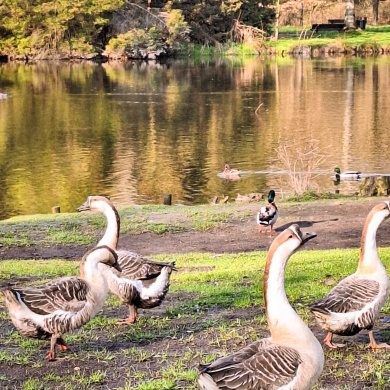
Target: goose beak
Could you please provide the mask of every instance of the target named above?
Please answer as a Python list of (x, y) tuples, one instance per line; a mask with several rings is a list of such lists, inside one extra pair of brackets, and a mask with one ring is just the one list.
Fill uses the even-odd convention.
[(87, 201), (78, 207), (77, 206), (77, 211), (81, 212), (82, 211), (89, 211), (90, 209), (90, 203), (88, 198)]
[(118, 262), (116, 262), (111, 266), (117, 270), (117, 271), (122, 272), (122, 268), (120, 266)]
[(310, 240), (316, 237), (317, 235), (316, 233), (312, 232), (308, 232), (304, 234), (302, 238), (302, 245), (309, 241)]

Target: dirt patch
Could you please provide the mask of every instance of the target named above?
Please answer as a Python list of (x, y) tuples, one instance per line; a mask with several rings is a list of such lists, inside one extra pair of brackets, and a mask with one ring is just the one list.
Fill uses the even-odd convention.
[[(151, 255), (196, 252), (225, 253), (234, 253), (261, 250), (266, 250), (274, 237), (266, 234), (259, 235), (255, 221), (255, 217), (259, 204), (249, 204), (244, 206), (242, 216), (204, 232), (192, 230), (182, 232), (158, 234), (152, 233), (147, 233), (136, 235), (120, 235), (119, 247), (129, 249), (147, 256)], [(363, 201), (319, 202), (288, 205), (279, 208), (279, 218), (275, 226), (277, 234), (295, 222), (304, 230), (317, 232), (317, 237), (306, 245), (305, 249), (359, 248), (362, 228), (366, 217), (371, 208), (381, 200), (373, 198)], [(2, 259), (21, 258), (54, 258), (79, 259), (90, 247), (84, 246), (67, 246), (55, 245), (48, 247), (33, 246), (26, 247), (0, 247), (0, 255)], [(390, 223), (384, 222), (378, 232), (377, 242), (379, 246), (390, 246)], [(162, 223), (171, 223), (183, 217), (175, 213), (174, 208), (171, 213), (163, 213), (152, 218)]]

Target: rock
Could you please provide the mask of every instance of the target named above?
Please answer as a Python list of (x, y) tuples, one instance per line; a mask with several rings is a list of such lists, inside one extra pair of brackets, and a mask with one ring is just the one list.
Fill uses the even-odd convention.
[(244, 203), (257, 202), (264, 199), (264, 194), (260, 193), (252, 193), (244, 195), (242, 195), (238, 193), (235, 201), (237, 202)]
[(386, 196), (390, 194), (390, 176), (371, 176), (373, 177), (368, 177), (364, 179), (363, 183), (359, 187), (359, 196)]

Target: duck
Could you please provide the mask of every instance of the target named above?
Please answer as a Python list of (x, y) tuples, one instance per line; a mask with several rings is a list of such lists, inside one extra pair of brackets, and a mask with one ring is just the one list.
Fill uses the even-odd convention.
[(339, 167), (335, 167), (334, 169), (336, 181), (345, 180), (361, 180), (362, 178), (362, 172), (358, 171), (347, 171), (341, 172), (340, 168)]
[(316, 237), (315, 233), (303, 233), (297, 224), (293, 224), (274, 239), (268, 251), (264, 273), (263, 288), (266, 316), (271, 335), (250, 344), (238, 351), (226, 357), (219, 358), (210, 364), (199, 366), (200, 373), (198, 379), (199, 388), (203, 390), (232, 389), (242, 390), (275, 389), (297, 389), (302, 390), (311, 389), (323, 371), (324, 363), (324, 355), (321, 344), (290, 304), (286, 295), (284, 283), (286, 265), (292, 254), (310, 240)]
[(41, 339), (51, 339), (49, 351), (45, 357), (48, 361), (56, 361), (56, 349), (64, 351), (70, 350), (62, 335), (81, 327), (97, 315), (104, 305), (108, 292), (108, 284), (97, 264), (103, 264), (120, 270), (115, 251), (106, 246), (99, 246), (90, 250), (83, 256), (80, 266), (80, 277), (64, 277), (53, 280), (43, 285), (27, 287), (8, 287), (2, 290), (5, 299), (5, 303), (13, 325), (22, 336)]
[(269, 233), (271, 234), (274, 232), (273, 227), (276, 222), (278, 218), (278, 209), (274, 201), (275, 197), (275, 190), (270, 190), (267, 197), (268, 201), (267, 205), (261, 207), (261, 208), (257, 214), (256, 220), (259, 228), (259, 233), (263, 233), (263, 227), (270, 227)]
[(110, 291), (120, 299), (122, 303), (128, 307), (129, 315), (125, 318), (117, 321), (117, 325), (123, 325), (135, 323), (138, 318), (138, 308), (149, 309), (159, 306), (165, 298), (170, 286), (170, 278), (172, 271), (176, 271), (174, 262), (169, 263), (165, 262), (154, 261), (148, 258), (127, 250), (117, 250), (120, 228), (120, 218), (117, 210), (111, 201), (107, 198), (103, 196), (88, 196), (87, 200), (76, 209), (80, 212), (83, 211), (96, 211), (104, 214), (107, 221), (107, 227), (103, 236), (97, 245), (106, 245), (117, 252), (118, 258), (118, 262), (122, 271), (118, 272), (102, 265), (101, 268), (107, 280)]
[(223, 173), (222, 171), (222, 176), (227, 180), (237, 180), (241, 178), (242, 173), (240, 170), (229, 167), (231, 166), (227, 163), (225, 163)]
[(385, 268), (378, 254), (376, 240), (377, 230), (382, 222), (390, 216), (390, 201), (385, 201), (374, 206), (368, 214), (362, 231), (359, 261), (356, 272), (343, 279), (334, 286), (326, 296), (308, 306), (321, 328), (328, 332), (323, 343), (330, 348), (341, 348), (346, 344), (333, 342), (333, 335), (351, 336), (357, 334), (364, 329), (368, 330), (369, 338), (369, 347), (376, 349), (390, 347), (387, 343), (377, 343), (374, 336), (373, 329), (375, 322), (379, 316), (381, 309), (389, 297), (389, 278)]

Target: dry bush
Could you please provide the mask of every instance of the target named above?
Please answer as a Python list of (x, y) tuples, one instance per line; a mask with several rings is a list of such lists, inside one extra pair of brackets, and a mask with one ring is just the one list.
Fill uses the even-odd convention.
[(314, 184), (313, 181), (319, 175), (316, 171), (324, 160), (326, 156), (320, 148), (317, 140), (312, 139), (306, 143), (303, 147), (300, 145), (298, 146), (291, 143), (280, 141), (279, 146), (276, 150), (278, 158), (284, 165), (284, 167), (287, 171), (289, 183), (291, 188), (295, 194), (302, 194), (313, 189)]

